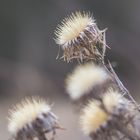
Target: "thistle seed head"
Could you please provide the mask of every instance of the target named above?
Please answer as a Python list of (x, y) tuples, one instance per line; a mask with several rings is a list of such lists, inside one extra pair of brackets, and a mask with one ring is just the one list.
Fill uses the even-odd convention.
[(15, 137), (16, 140), (21, 139), (21, 140), (30, 138), (39, 137), (37, 136), (39, 132), (49, 132), (58, 127), (58, 118), (51, 112), (51, 108), (50, 107), (46, 102), (45, 100), (39, 98), (31, 97), (33, 98), (28, 98), (24, 99), (21, 103), (17, 104), (14, 108), (9, 111), (9, 122), (8, 129), (12, 136)]
[(82, 96), (87, 95), (91, 92), (93, 88), (99, 85), (101, 85), (106, 82), (106, 80), (110, 78), (110, 77), (104, 68), (100, 67), (93, 63), (86, 63), (88, 64), (81, 65), (75, 68), (75, 70), (71, 73), (73, 74), (68, 75), (67, 79), (66, 80), (66, 88), (67, 92), (73, 100), (77, 100), (81, 98)]
[(83, 131), (86, 135), (95, 134), (100, 130), (103, 125), (104, 128), (107, 124), (108, 119), (109, 115), (99, 106), (101, 105), (100, 102), (93, 100), (91, 100), (85, 107), (84, 109), (83, 107), (83, 113), (80, 118), (80, 121), (81, 127)]
[[(81, 114), (80, 121), (81, 127), (83, 131), (86, 135), (88, 135), (93, 139), (101, 140), (104, 139), (109, 139), (112, 137), (114, 137), (114, 139), (119, 139), (125, 136), (127, 140), (131, 134), (136, 133), (136, 129), (137, 131), (138, 129), (135, 122), (139, 123), (138, 122), (138, 120), (136, 117), (135, 119), (136, 113), (130, 109), (129, 110), (129, 106), (131, 109), (133, 105), (128, 103), (127, 99), (124, 98), (124, 101), (120, 95), (115, 95), (119, 93), (115, 92), (109, 92), (111, 93), (106, 93), (106, 95), (102, 98), (104, 98), (103, 101), (95, 100), (92, 99), (83, 109), (83, 114)], [(127, 133), (124, 132), (129, 132), (130, 134), (129, 136), (128, 133)], [(126, 106), (129, 105), (128, 107)], [(115, 98), (116, 96), (116, 100)], [(113, 102), (114, 100), (114, 104)]]
[(113, 114), (119, 115), (121, 113), (125, 110), (126, 110), (128, 106), (128, 102), (127, 99), (124, 98), (118, 91), (111, 89), (110, 89), (105, 93), (104, 94), (102, 100), (103, 100), (103, 104), (105, 108), (108, 113)]
[(85, 60), (89, 60), (94, 59), (94, 60), (98, 59), (102, 59), (105, 49), (106, 45), (104, 41), (104, 36), (105, 30), (102, 31), (98, 29), (94, 19), (90, 13), (82, 12), (84, 13), (78, 12), (74, 12), (76, 13), (72, 13), (69, 17), (65, 18), (57, 28), (55, 32), (56, 38), (55, 40), (58, 45), (60, 45), (60, 46), (64, 52), (63, 55), (64, 60), (68, 62), (69, 62), (73, 59), (76, 59), (81, 61)]

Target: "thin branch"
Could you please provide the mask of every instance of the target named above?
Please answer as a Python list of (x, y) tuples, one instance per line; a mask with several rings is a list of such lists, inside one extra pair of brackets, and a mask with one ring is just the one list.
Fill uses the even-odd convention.
[(139, 111), (140, 111), (140, 110), (139, 106), (135, 100), (132, 96), (127, 89), (123, 84), (115, 72), (110, 62), (108, 60), (109, 67), (111, 71), (111, 74), (112, 72), (114, 79), (115, 77), (115, 80), (117, 83), (121, 91), (125, 94), (127, 94), (132, 101), (135, 105)]

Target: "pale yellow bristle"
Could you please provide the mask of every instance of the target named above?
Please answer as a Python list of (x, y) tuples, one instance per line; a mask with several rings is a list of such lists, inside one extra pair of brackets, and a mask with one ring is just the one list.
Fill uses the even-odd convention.
[(95, 24), (93, 19), (90, 15), (89, 13), (85, 13), (75, 12), (77, 13), (73, 14), (67, 18), (65, 18), (61, 24), (60, 24), (55, 32), (57, 38), (56, 39), (56, 43), (60, 45), (62, 45), (71, 41), (74, 41), (79, 35), (79, 34), (83, 32), (88, 25), (90, 25)]
[(21, 103), (16, 105), (14, 108), (9, 111), (9, 122), (8, 129), (11, 134), (15, 134), (27, 124), (29, 125), (30, 124), (42, 113), (46, 113), (50, 111), (50, 106), (48, 106), (48, 105), (44, 100), (37, 98), (26, 98), (26, 99), (21, 102)]
[(104, 94), (103, 99), (103, 103), (106, 109), (109, 113), (113, 113), (114, 109), (118, 108), (120, 103), (122, 102), (122, 98), (123, 98), (119, 92), (117, 91), (113, 91), (115, 90), (111, 89), (105, 93)]
[(96, 133), (98, 129), (99, 131), (100, 127), (106, 124), (108, 119), (108, 115), (104, 110), (100, 108), (100, 106), (99, 102), (93, 100), (91, 101), (90, 101), (88, 105), (83, 109), (83, 113), (80, 118), (80, 121), (81, 127), (83, 131), (86, 135), (90, 135), (92, 133)]
[(99, 84), (102, 84), (109, 76), (105, 70), (103, 68), (96, 65), (92, 63), (88, 63), (88, 64), (78, 66), (73, 72), (74, 73), (70, 74), (66, 80), (66, 89), (68, 93), (73, 100), (76, 100), (83, 96), (85, 94), (86, 94), (91, 91), (93, 87)]

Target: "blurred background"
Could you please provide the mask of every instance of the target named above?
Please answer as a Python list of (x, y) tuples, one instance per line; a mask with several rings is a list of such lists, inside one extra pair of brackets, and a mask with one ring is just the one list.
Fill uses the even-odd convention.
[(139, 83), (140, 83), (140, 42), (140, 0), (71, 0), (23, 0), (0, 0), (0, 136), (2, 140), (6, 140), (9, 138), (9, 134), (7, 130), (7, 117), (9, 108), (26, 96), (38, 95), (46, 99), (51, 103), (55, 103), (52, 110), (59, 116), (61, 124), (68, 130), (64, 131), (57, 131), (57, 140), (72, 139), (83, 140), (88, 138), (82, 134), (79, 128), (78, 117), (75, 112), (73, 106), (65, 92), (64, 80), (67, 74), (71, 71), (75, 64), (67, 64), (60, 60), (55, 60), (58, 52), (58, 47), (53, 40), (54, 36), (54, 31), (56, 27), (64, 17), (77, 10), (92, 12), (100, 29), (108, 28), (106, 36), (107, 40), (107, 44), (112, 48), (108, 52), (108, 57), (112, 62), (116, 62), (117, 66), (115, 67), (116, 73), (118, 73), (125, 86), (126, 86), (137, 100), (139, 103), (140, 99), (139, 91), (140, 89)]

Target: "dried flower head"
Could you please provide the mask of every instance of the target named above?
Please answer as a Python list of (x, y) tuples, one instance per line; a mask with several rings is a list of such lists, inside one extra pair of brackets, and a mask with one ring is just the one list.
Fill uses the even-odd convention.
[(46, 102), (45, 100), (39, 98), (35, 98), (28, 98), (24, 99), (21, 103), (17, 104), (12, 110), (10, 110), (9, 118), (9, 122), (8, 129), (9, 131), (16, 140), (21, 139), (21, 140), (35, 137), (39, 137), (39, 136), (41, 132), (43, 136), (43, 133), (53, 131), (57, 128), (58, 128), (58, 121), (56, 116), (51, 112), (51, 108), (50, 107)]
[(107, 112), (112, 114), (117, 113), (118, 113), (122, 110), (126, 108), (128, 104), (128, 101), (125, 99), (124, 98), (118, 91), (111, 89), (110, 89), (105, 93), (104, 94), (102, 99), (103, 101), (104, 107), (106, 108)]
[(55, 32), (56, 36), (56, 43), (61, 47), (64, 52), (63, 57), (67, 62), (71, 61), (73, 59), (77, 59), (81, 61), (86, 60), (95, 59), (102, 59), (104, 55), (106, 45), (104, 41), (104, 36), (105, 30), (102, 31), (98, 29), (97, 25), (96, 25), (95, 21), (90, 13), (82, 12), (84, 13), (78, 12), (74, 12), (76, 13), (72, 13), (69, 17), (65, 18), (57, 28)]
[(93, 100), (91, 100), (83, 110), (83, 114), (81, 115), (80, 120), (81, 127), (83, 131), (86, 135), (91, 135), (93, 133), (97, 133), (95, 132), (100, 131), (101, 127), (105, 127), (107, 125), (108, 117), (109, 117), (107, 113), (100, 107), (100, 102)]
[[(117, 139), (120, 139), (122, 137), (126, 139), (126, 140), (133, 139), (140, 139), (140, 137), (139, 133), (137, 133), (139, 129), (140, 128), (136, 126), (136, 123), (139, 124), (139, 120), (140, 116), (135, 107), (135, 104), (131, 102), (123, 96), (120, 92), (110, 89), (105, 93), (103, 97), (102, 103), (103, 103), (104, 108), (110, 116), (109, 119), (109, 121), (111, 125), (111, 129), (115, 129), (114, 130), (116, 137), (118, 135), (118, 137)], [(118, 131), (122, 134), (119, 134), (119, 136), (117, 131)]]
[(73, 74), (68, 75), (68, 78), (66, 80), (66, 88), (67, 92), (73, 100), (77, 100), (81, 98), (82, 96), (87, 95), (91, 93), (93, 88), (99, 85), (101, 85), (103, 84), (110, 78), (108, 74), (105, 70), (105, 69), (93, 63), (86, 63), (88, 64), (81, 65), (75, 68), (75, 70), (71, 73)]
[[(138, 118), (135, 118), (136, 114), (135, 112), (131, 110), (133, 108), (133, 104), (131, 104), (124, 99), (123, 102), (119, 100), (122, 100), (121, 96), (119, 96), (118, 97), (117, 92), (109, 92), (111, 93), (106, 93), (106, 95), (104, 97), (103, 102), (98, 100), (93, 100), (93, 99), (84, 107), (82, 111), (83, 111), (80, 117), (80, 120), (81, 128), (85, 134), (90, 136), (93, 139), (100, 140), (105, 139), (103, 140), (110, 139), (112, 136), (114, 139), (118, 139), (125, 138), (126, 140), (133, 139), (139, 139), (140, 137), (138, 132), (139, 128), (136, 124), (137, 122), (137, 125), (139, 121)], [(115, 103), (113, 103), (114, 100)], [(116, 97), (117, 99), (114, 98)], [(127, 106), (128, 104), (128, 108)]]

